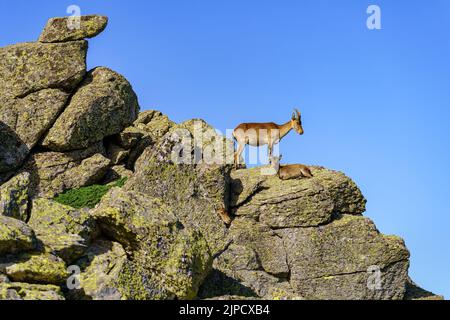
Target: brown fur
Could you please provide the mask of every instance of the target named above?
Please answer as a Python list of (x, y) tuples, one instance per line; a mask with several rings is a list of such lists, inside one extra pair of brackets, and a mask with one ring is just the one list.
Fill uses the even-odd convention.
[(269, 156), (272, 156), (273, 146), (279, 143), (281, 139), (294, 129), (298, 134), (303, 135), (304, 131), (302, 126), (301, 115), (297, 108), (290, 121), (282, 125), (279, 125), (272, 122), (266, 123), (242, 123), (234, 130), (233, 135), (239, 145), (234, 156), (234, 162), (236, 166), (240, 165), (240, 157), (246, 145), (258, 147), (261, 146), (268, 145)]
[(223, 222), (227, 225), (231, 225), (232, 221), (232, 219), (229, 214), (225, 209), (226, 208), (222, 208), (216, 211), (218, 212), (218, 213)]
[(293, 164), (291, 165), (284, 165), (280, 166), (279, 172), (278, 175), (280, 179), (285, 180), (301, 178), (312, 178), (313, 176), (310, 169), (306, 166), (301, 164)]
[(286, 180), (302, 178), (312, 178), (313, 176), (310, 169), (306, 166), (301, 164), (283, 165), (279, 165), (282, 158), (282, 154), (278, 157), (273, 157), (275, 156), (270, 157), (270, 161), (272, 168), (274, 168), (277, 173), (278, 177), (282, 180)]

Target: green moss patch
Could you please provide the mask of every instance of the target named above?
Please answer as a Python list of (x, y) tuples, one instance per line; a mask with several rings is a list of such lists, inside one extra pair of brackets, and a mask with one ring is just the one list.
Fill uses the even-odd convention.
[(77, 209), (86, 208), (93, 208), (100, 202), (102, 198), (108, 191), (114, 187), (123, 187), (127, 180), (127, 178), (123, 178), (121, 179), (106, 185), (94, 185), (77, 189), (68, 190), (61, 194), (57, 196), (54, 200), (59, 203), (65, 205), (70, 206)]

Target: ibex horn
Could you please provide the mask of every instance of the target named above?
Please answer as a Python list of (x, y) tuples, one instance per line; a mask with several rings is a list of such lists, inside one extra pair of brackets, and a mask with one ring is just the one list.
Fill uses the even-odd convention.
[(295, 111), (297, 115), (297, 119), (300, 119), (301, 113), (297, 110), (299, 109), (294, 109), (294, 111)]

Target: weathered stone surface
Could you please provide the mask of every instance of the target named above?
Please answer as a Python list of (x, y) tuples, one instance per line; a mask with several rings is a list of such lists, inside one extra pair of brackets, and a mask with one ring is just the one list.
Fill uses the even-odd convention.
[(353, 181), (341, 173), (317, 167), (311, 167), (314, 178), (308, 179), (282, 181), (276, 176), (263, 176), (261, 168), (233, 171), (232, 176), (232, 188), (233, 192), (232, 203), (237, 216), (253, 217), (273, 228), (300, 227), (317, 226), (331, 221), (333, 213), (337, 212), (345, 214), (360, 214), (365, 211), (365, 205), (366, 201)]
[(134, 123), (134, 127), (146, 133), (146, 135), (149, 135), (153, 141), (156, 141), (163, 137), (171, 128), (175, 126), (175, 123), (170, 120), (167, 116), (156, 110), (148, 110), (140, 113), (137, 119)]
[(127, 169), (135, 171), (135, 165), (140, 156), (143, 154), (146, 149), (151, 148), (154, 144), (154, 142), (149, 135), (146, 135), (142, 137), (142, 138), (130, 151), (130, 153), (127, 162)]
[(167, 116), (156, 110), (148, 110), (140, 113), (137, 120), (132, 125), (116, 136), (114, 137), (114, 141), (125, 149), (129, 149), (130, 151), (127, 161), (127, 168), (134, 171), (135, 164), (138, 159), (146, 149), (154, 145), (171, 129), (175, 127), (175, 123), (170, 120)]
[(24, 43), (0, 48), (0, 93), (5, 98), (12, 99), (18, 97), (23, 97), (43, 89), (56, 88), (70, 91), (74, 89), (83, 78), (86, 72), (86, 65), (87, 41), (75, 41), (68, 43), (47, 44), (37, 43)]
[(139, 129), (135, 127), (132, 126), (125, 129), (120, 133), (114, 136), (113, 138), (115, 143), (125, 149), (128, 150), (136, 146), (142, 138), (146, 135), (145, 131)]
[(27, 147), (29, 151), (35, 146), (44, 134), (48, 131), (64, 108), (70, 94), (58, 89), (45, 89), (32, 93), (21, 99), (17, 98), (4, 103), (0, 103), (0, 121), (2, 121), (15, 131), (18, 137)]
[(127, 256), (125, 251), (119, 243), (103, 240), (98, 240), (87, 250), (85, 254), (76, 264), (80, 267), (82, 271), (78, 278), (80, 286), (80, 289), (70, 292), (71, 298), (75, 299), (104, 300), (122, 300), (127, 298), (122, 294), (119, 282), (119, 278), (122, 271), (127, 260)]
[(118, 165), (124, 163), (130, 153), (130, 151), (123, 148), (112, 143), (108, 143), (107, 146), (106, 151), (107, 149), (107, 155), (110, 160), (112, 165)]
[(266, 226), (246, 218), (238, 218), (233, 223), (230, 230), (230, 236), (232, 243), (220, 256), (216, 258), (213, 265), (214, 269), (203, 285), (200, 291), (200, 297), (209, 298), (218, 295), (232, 295), (247, 296), (267, 299), (286, 300), (295, 300), (302, 299), (301, 295), (292, 288), (288, 280), (290, 270), (287, 261), (287, 254), (284, 247), (282, 238), (272, 230)]
[(439, 295), (435, 295), (434, 293), (428, 291), (421, 288), (408, 277), (408, 280), (406, 285), (406, 289), (405, 300), (444, 300), (444, 297)]
[(280, 279), (270, 275), (263, 271), (242, 269), (233, 271), (228, 268), (224, 273), (220, 268), (225, 268), (218, 259), (214, 264), (214, 270), (205, 281), (199, 291), (199, 297), (203, 300), (225, 295), (240, 296), (254, 299), (277, 300), (304, 300), (291, 286), (288, 281), (281, 281)]
[(58, 186), (58, 190), (65, 190), (87, 186), (94, 184), (102, 180), (108, 169), (111, 163), (109, 159), (100, 154), (97, 154), (93, 156), (82, 161), (79, 166), (70, 169), (66, 171), (61, 175), (58, 176), (52, 183), (53, 186)]
[[(275, 176), (264, 176), (264, 167), (232, 172), (232, 195), (231, 200), (237, 215), (229, 231), (229, 238), (233, 243), (215, 259), (213, 272), (203, 285), (199, 294), (203, 299), (215, 296), (233, 295), (275, 299), (403, 299), (405, 292), (409, 253), (400, 238), (381, 235), (370, 220), (359, 215), (365, 210), (365, 200), (356, 185), (341, 173), (313, 166), (314, 178), (284, 181)], [(371, 274), (368, 270), (377, 265), (382, 275), (382, 289), (373, 291), (368, 284)]]
[(128, 178), (128, 179), (132, 177), (133, 173), (131, 170), (126, 169), (126, 167), (122, 165), (118, 165), (120, 166), (114, 166), (109, 169), (106, 173), (102, 183), (106, 184), (119, 180), (123, 178)]
[(21, 173), (13, 178), (9, 181), (0, 187), (0, 215), (11, 217), (26, 222), (28, 218), (28, 207), (29, 195), (30, 173)]
[(5, 275), (0, 273), (0, 284), (5, 283), (10, 283), (10, 282), (9, 278)]
[(64, 151), (81, 149), (86, 148), (90, 145), (100, 141), (105, 137), (117, 134), (127, 127), (136, 119), (139, 108), (137, 98), (130, 84), (124, 77), (109, 69), (100, 67), (89, 72), (81, 86), (73, 96), (70, 103), (51, 129), (44, 140), (42, 145), (56, 151)]
[(37, 243), (33, 230), (23, 222), (16, 219), (3, 216), (0, 216), (0, 256), (6, 254), (13, 254), (34, 249), (36, 247)]
[(33, 201), (33, 208), (29, 224), (35, 232), (39, 240), (52, 252), (69, 264), (84, 254), (87, 248), (90, 244), (98, 235), (99, 231), (93, 218), (87, 210), (77, 210), (50, 200), (40, 198)]
[[(234, 221), (230, 231), (233, 242), (214, 262), (214, 270), (202, 286), (199, 296), (203, 298), (225, 295), (235, 295), (256, 297), (270, 299), (404, 299), (406, 285), (409, 253), (401, 239), (397, 237), (381, 235), (369, 219), (358, 216), (344, 215), (329, 224), (319, 227), (272, 230), (267, 226), (248, 218), (239, 218)], [(373, 275), (373, 270), (381, 270), (381, 287), (377, 288)]]
[(232, 265), (232, 269), (237, 271), (242, 270), (261, 270), (261, 262), (255, 250), (249, 246), (238, 244), (232, 243), (220, 256), (217, 260), (216, 266), (220, 265), (228, 266)]
[(118, 134), (111, 137), (111, 142), (128, 151), (126, 165), (127, 169), (133, 170), (137, 159), (141, 156), (145, 149), (154, 145), (170, 130), (176, 126), (176, 124), (170, 120), (167, 116), (156, 110), (148, 110), (150, 111), (145, 111), (139, 114), (138, 119), (134, 122), (132, 126), (128, 127)]
[(287, 259), (287, 251), (284, 249), (283, 240), (278, 234), (267, 226), (261, 223), (258, 223), (250, 219), (241, 218), (235, 220), (230, 230), (230, 236), (234, 244), (240, 245), (253, 250), (257, 256), (263, 270), (269, 274), (276, 276), (279, 278), (287, 278), (290, 272)]
[[(381, 235), (369, 219), (358, 216), (343, 215), (328, 225), (317, 228), (284, 229), (278, 232), (283, 238), (291, 274), (291, 285), (306, 298), (321, 299), (403, 299), (407, 274), (409, 253), (401, 238)], [(371, 273), (367, 271), (374, 266), (383, 271), (381, 290), (371, 290), (367, 284)]]
[[(135, 173), (125, 186), (126, 190), (141, 192), (150, 196), (160, 198), (176, 212), (177, 216), (184, 225), (198, 230), (206, 239), (213, 255), (223, 250), (228, 243), (226, 227), (218, 213), (221, 209), (227, 209), (229, 192), (229, 177), (231, 166), (219, 161), (219, 164), (204, 162), (201, 158), (197, 158), (199, 149), (204, 147), (214, 160), (223, 157), (222, 149), (226, 139), (218, 134), (210, 127), (201, 122), (197, 123), (193, 120), (174, 127), (154, 147), (146, 149), (136, 164)], [(193, 136), (205, 134), (204, 143), (200, 144), (200, 140), (193, 140)], [(222, 141), (214, 154), (211, 141)], [(208, 141), (206, 132), (211, 137)], [(183, 158), (178, 158), (181, 153)]]
[(44, 253), (26, 253), (17, 257), (6, 259), (0, 263), (0, 271), (4, 272), (9, 278), (15, 282), (42, 284), (51, 284), (60, 285), (66, 282), (68, 275), (69, 277), (65, 264), (62, 259), (50, 254)]
[(12, 175), (11, 171), (18, 167), (25, 159), (29, 152), (29, 150), (25, 143), (24, 143), (13, 129), (7, 125), (2, 121), (0, 121), (0, 172), (2, 180), (6, 180)]
[(207, 243), (200, 233), (183, 226), (173, 213), (158, 199), (153, 199), (138, 192), (127, 192), (118, 188), (113, 188), (102, 200), (97, 208), (93, 210), (93, 214), (98, 220), (103, 232), (111, 238), (122, 244), (132, 256), (132, 260), (127, 262), (119, 279), (120, 291), (129, 299), (168, 299), (172, 298), (185, 299), (194, 298), (200, 285), (210, 270), (212, 263), (212, 257), (209, 252)]
[(52, 285), (41, 285), (21, 283), (0, 283), (0, 300), (66, 300), (62, 294), (60, 287)]
[(153, 229), (166, 228), (169, 230), (176, 227), (178, 220), (170, 209), (163, 204), (160, 200), (151, 198), (137, 192), (127, 192), (119, 188), (114, 188), (106, 195), (105, 195), (100, 203), (91, 213), (97, 220), (103, 232), (123, 245), (130, 252), (137, 250), (148, 236), (148, 229)]
[[(66, 297), (76, 299), (237, 299), (438, 299), (442, 298), (418, 287), (408, 278), (409, 253), (400, 237), (381, 235), (371, 221), (361, 216), (365, 209), (365, 200), (355, 183), (344, 174), (319, 167), (312, 167), (314, 178), (283, 181), (274, 176), (267, 176), (267, 167), (230, 172), (233, 161), (234, 145), (201, 119), (195, 119), (177, 125), (159, 111), (152, 110), (138, 114), (138, 100), (131, 86), (122, 76), (106, 68), (97, 68), (86, 74), (87, 42), (81, 39), (95, 36), (106, 27), (107, 17), (83, 16), (80, 27), (72, 30), (67, 24), (72, 18), (56, 18), (49, 21), (38, 43), (19, 44), (0, 49), (0, 299), (64, 299), (59, 287), (39, 285), (50, 283), (63, 287), (68, 275), (67, 266), (74, 264), (81, 266), (80, 290), (67, 290)], [(93, 210), (77, 210), (46, 200), (66, 190), (123, 178), (129, 178), (124, 188), (113, 188)], [(236, 214), (228, 229), (219, 216), (225, 211)]]
[(89, 16), (71, 17), (61, 17), (49, 19), (42, 33), (39, 38), (40, 42), (48, 43), (61, 42), (80, 40), (87, 38), (93, 38), (102, 32), (106, 27), (108, 22), (108, 18), (104, 16), (94, 15), (87, 15)]
[(351, 274), (345, 274), (330, 276), (325, 276), (301, 281), (293, 285), (296, 289), (302, 293), (306, 299), (335, 300), (400, 300), (404, 298), (405, 290), (405, 279), (407, 276), (407, 272), (409, 265), (409, 261), (400, 261), (381, 269), (381, 289), (377, 289), (373, 281), (369, 278), (372, 274), (366, 271), (358, 272)]
[(26, 43), (0, 48), (0, 142), (0, 173), (4, 173), (15, 169), (21, 165), (30, 151), (43, 135), (51, 126), (67, 101), (68, 93), (74, 89), (83, 78), (86, 72), (86, 62), (87, 42), (82, 41), (63, 44), (50, 44)]
[(83, 187), (101, 181), (109, 166), (109, 160), (102, 155), (105, 151), (102, 143), (91, 145), (88, 149), (64, 153), (54, 152), (41, 152), (33, 154), (24, 166), (23, 170), (31, 174), (31, 194), (47, 198), (51, 198), (67, 189)]
[(202, 163), (208, 165), (215, 164), (225, 166), (234, 164), (234, 143), (233, 141), (218, 133), (215, 128), (210, 125), (202, 119), (192, 119), (172, 127), (169, 131), (172, 136), (182, 138), (181, 140), (188, 144), (189, 140), (189, 133), (191, 134), (191, 148), (184, 151), (191, 151), (192, 154), (190, 163)]

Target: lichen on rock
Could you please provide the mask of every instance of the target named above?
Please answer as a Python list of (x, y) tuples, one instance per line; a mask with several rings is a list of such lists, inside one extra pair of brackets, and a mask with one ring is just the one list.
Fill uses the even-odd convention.
[(334, 212), (353, 214), (360, 214), (365, 211), (365, 205), (366, 201), (353, 181), (341, 173), (317, 167), (311, 167), (314, 177), (310, 179), (291, 180), (285, 181), (281, 180), (276, 176), (267, 176), (262, 174), (261, 168), (256, 168), (235, 171), (232, 175), (233, 192), (232, 205), (237, 216), (245, 216), (256, 218), (273, 228), (301, 227), (316, 226), (330, 222)]
[(171, 128), (175, 126), (175, 123), (168, 118), (169, 117), (156, 110), (150, 110), (141, 112), (136, 120), (133, 124), (133, 127), (139, 130), (145, 134), (145, 135), (149, 135), (152, 140), (156, 141), (163, 137)]
[(69, 292), (70, 299), (95, 300), (123, 300), (126, 298), (122, 292), (119, 283), (120, 274), (124, 271), (124, 266), (127, 260), (127, 256), (125, 251), (122, 246), (118, 243), (105, 240), (99, 240), (91, 245), (86, 252), (75, 264), (81, 268), (81, 273), (78, 278), (79, 284), (79, 288)]
[(29, 173), (25, 172), (17, 175), (0, 187), (0, 215), (11, 217), (25, 222), (27, 221), (29, 212), (29, 189), (30, 177)]
[(13, 129), (2, 121), (0, 121), (0, 142), (1, 140), (0, 149), (0, 184), (7, 180), (10, 176), (14, 174), (14, 170), (21, 165), (28, 155), (30, 150)]
[[(161, 199), (172, 209), (183, 224), (198, 230), (204, 236), (207, 241), (213, 256), (225, 248), (228, 243), (227, 236), (227, 229), (217, 212), (223, 209), (228, 210), (229, 185), (231, 165), (223, 162), (225, 144), (227, 140), (222, 136), (217, 134), (210, 126), (206, 126), (203, 121), (192, 120), (175, 126), (155, 145), (146, 149), (137, 162), (135, 168), (135, 173), (124, 188), (131, 191), (138, 192)], [(195, 134), (204, 134), (206, 130), (209, 134), (212, 141), (221, 141), (218, 151), (211, 147), (213, 143), (205, 139), (205, 144), (199, 145)], [(209, 163), (203, 158), (198, 158), (198, 150), (202, 147), (206, 149), (213, 150), (212, 155), (213, 161)], [(214, 162), (215, 155), (222, 160)], [(183, 154), (183, 159), (178, 158), (178, 154)]]
[(37, 240), (34, 232), (28, 225), (23, 222), (16, 219), (4, 216), (0, 216), (0, 256), (7, 254), (13, 254), (18, 253), (35, 249), (37, 245)]
[(30, 191), (33, 196), (38, 196), (48, 198), (52, 198), (56, 195), (68, 189), (84, 187), (101, 181), (109, 168), (110, 160), (103, 156), (105, 150), (102, 143), (96, 143), (85, 149), (62, 153), (63, 152), (37, 152), (31, 155), (24, 165), (22, 170), (31, 173), (31, 180)]
[(158, 199), (152, 198), (138, 192), (128, 192), (118, 188), (113, 188), (102, 200), (98, 207), (91, 212), (96, 218), (104, 234), (123, 245), (131, 258), (127, 261), (119, 278), (120, 291), (129, 299), (165, 299), (172, 298), (185, 299), (194, 298), (200, 285), (212, 267), (212, 258), (205, 240), (200, 233), (182, 225), (172, 211)]
[(60, 287), (53, 285), (41, 285), (22, 283), (0, 283), (0, 300), (65, 300)]
[[(366, 201), (356, 183), (342, 173), (312, 165), (313, 178), (282, 181), (275, 175), (267, 175), (267, 167), (233, 170), (234, 144), (202, 119), (194, 119), (177, 124), (160, 111), (150, 110), (139, 113), (138, 99), (130, 83), (120, 74), (104, 67), (86, 71), (87, 38), (96, 36), (106, 27), (108, 18), (101, 16), (51, 18), (37, 43), (25, 43), (0, 48), (0, 299), (29, 300), (93, 299), (98, 300), (181, 299), (274, 299), (438, 299), (442, 298), (418, 287), (408, 276), (409, 253), (401, 237), (382, 235), (370, 219), (363, 217)], [(74, 278), (79, 280), (80, 288), (69, 288), (67, 266), (79, 266), (81, 273)], [(231, 223), (222, 221), (227, 212), (232, 216)], [(79, 28), (70, 28), (79, 21)]]
[(48, 43), (61, 42), (65, 42), (85, 39), (86, 38), (93, 38), (102, 32), (106, 27), (108, 22), (108, 18), (104, 16), (94, 15), (87, 15), (89, 16), (69, 17), (60, 17), (49, 19), (39, 38), (39, 42)]
[(69, 43), (48, 44), (34, 43), (24, 43), (0, 48), (0, 142), (0, 173), (4, 173), (18, 168), (23, 162), (33, 147), (39, 142), (41, 138), (52, 125), (65, 106), (70, 93), (74, 90), (86, 74), (86, 64), (87, 42), (83, 41), (76, 41)]
[(55, 202), (51, 200), (40, 198), (33, 201), (33, 207), (29, 224), (35, 232), (37, 237), (45, 246), (48, 250), (60, 257), (69, 264), (84, 254), (90, 244), (98, 235), (99, 231), (94, 219), (87, 210), (82, 209), (78, 210)]
[(0, 104), (0, 121), (2, 121), (15, 131), (18, 137), (26, 146), (30, 150), (38, 143), (41, 138), (51, 127), (59, 115), (63, 110), (69, 97), (68, 93), (59, 89), (44, 89), (30, 94), (23, 98), (17, 98)]
[(3, 97), (9, 99), (25, 97), (30, 94), (44, 89), (55, 88), (62, 89), (70, 92), (77, 86), (86, 74), (86, 57), (88, 45), (86, 41), (83, 40), (66, 43), (45, 44), (39, 43), (25, 43), (8, 46), (0, 49), (0, 92)]
[[(283, 239), (291, 274), (290, 280), (293, 287), (306, 298), (326, 299), (403, 299), (406, 285), (409, 253), (401, 238), (381, 235), (371, 220), (360, 216), (342, 215), (329, 224), (318, 228), (283, 229), (279, 233)], [(375, 268), (382, 273), (382, 285), (378, 290), (370, 286), (371, 268)], [(329, 291), (330, 287), (335, 289)]]
[(45, 253), (25, 253), (16, 257), (3, 259), (5, 260), (0, 263), (0, 271), (2, 271), (11, 279), (15, 282), (39, 284), (48, 284), (61, 285), (65, 283), (68, 277), (66, 265), (63, 260), (51, 254)]
[(128, 179), (132, 177), (134, 173), (126, 168), (125, 165), (115, 165), (117, 166), (110, 167), (106, 173), (104, 179), (102, 183), (106, 184), (119, 180), (124, 179)]
[(100, 67), (94, 69), (88, 73), (81, 85), (73, 96), (70, 103), (52, 127), (43, 141), (42, 145), (55, 151), (66, 151), (82, 149), (86, 148), (90, 145), (100, 141), (104, 138), (118, 133), (130, 125), (137, 118), (139, 109), (137, 98), (130, 84), (124, 77), (113, 71), (107, 68)]
[[(202, 297), (229, 295), (249, 296), (272, 299), (398, 299), (404, 298), (409, 253), (400, 238), (381, 235), (370, 220), (362, 217), (366, 201), (353, 181), (340, 173), (318, 167), (312, 167), (314, 178), (283, 181), (274, 176), (265, 176), (261, 168), (233, 171), (231, 175), (231, 201), (237, 216), (230, 229), (229, 235), (233, 244), (215, 259), (213, 272), (203, 285), (200, 291)], [(383, 274), (383, 290), (371, 290), (367, 283), (371, 274), (367, 270), (376, 265)]]

